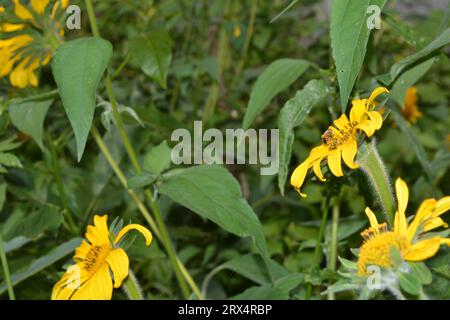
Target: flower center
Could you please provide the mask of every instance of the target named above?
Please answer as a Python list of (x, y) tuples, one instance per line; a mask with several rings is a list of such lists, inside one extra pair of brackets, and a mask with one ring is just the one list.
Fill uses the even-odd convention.
[(358, 264), (358, 274), (363, 275), (367, 274), (366, 266), (375, 265), (383, 267), (392, 267), (393, 263), (391, 259), (391, 247), (397, 248), (403, 257), (410, 245), (407, 239), (403, 236), (387, 230), (387, 225), (384, 223), (375, 228), (369, 228), (362, 232), (361, 234), (365, 240), (364, 244), (361, 246), (357, 266)]
[(84, 268), (87, 272), (91, 273), (95, 273), (105, 262), (107, 256), (111, 249), (109, 245), (105, 245), (101, 246), (97, 245), (93, 245), (84, 260), (85, 266), (84, 264)]
[(334, 129), (327, 129), (322, 136), (323, 143), (327, 146), (329, 151), (336, 150), (340, 146), (348, 142), (352, 139), (354, 139), (355, 129), (358, 122), (354, 121), (352, 122), (348, 122), (342, 127), (338, 129), (332, 128)]

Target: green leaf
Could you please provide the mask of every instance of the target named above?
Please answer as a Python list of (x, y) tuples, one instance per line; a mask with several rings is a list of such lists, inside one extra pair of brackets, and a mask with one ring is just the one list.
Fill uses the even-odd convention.
[(332, 52), (335, 63), (340, 92), (342, 112), (345, 112), (348, 101), (353, 87), (364, 60), (367, 45), (371, 30), (367, 27), (367, 21), (372, 13), (367, 13), (369, 5), (377, 5), (381, 10), (384, 6), (387, 0), (360, 0), (356, 1), (348, 0), (341, 0), (339, 1), (332, 1), (331, 8), (331, 23), (330, 32)]
[(186, 169), (182, 169), (169, 171), (166, 175), (167, 180), (163, 181), (159, 186), (159, 192), (169, 197), (176, 202), (205, 218), (209, 219), (218, 225), (223, 229), (240, 237), (246, 237), (251, 236), (254, 240), (257, 248), (263, 256), (268, 257), (265, 239), (260, 222), (250, 206), (242, 196), (240, 186), (233, 176), (223, 167), (218, 165), (201, 165)]
[(164, 89), (166, 88), (167, 76), (172, 58), (172, 41), (166, 30), (155, 30), (145, 36), (139, 36), (130, 41), (130, 48), (134, 62), (139, 65), (144, 73), (159, 83)]
[(449, 43), (450, 43), (450, 28), (448, 28), (429, 44), (418, 52), (399, 61), (392, 66), (390, 72), (391, 81), (393, 81), (407, 68), (418, 61), (426, 57)]
[(16, 237), (21, 236), (31, 239), (35, 238), (47, 230), (55, 234), (59, 227), (62, 222), (62, 216), (59, 212), (57, 208), (52, 206), (43, 206), (42, 208), (34, 212), (25, 215), (21, 213), (22, 217), (21, 219), (17, 219), (14, 224), (9, 227), (10, 231), (8, 233), (8, 239)]
[(411, 268), (411, 274), (417, 278), (423, 285), (427, 285), (432, 283), (432, 276), (431, 272), (426, 265), (422, 262), (418, 262), (416, 263), (411, 263), (409, 264)]
[(248, 129), (256, 118), (277, 94), (284, 90), (302, 75), (310, 65), (308, 61), (297, 59), (285, 59), (287, 58), (274, 61), (266, 68), (258, 78), (251, 92), (247, 110), (243, 122), (243, 128)]
[(287, 177), (289, 164), (291, 159), (292, 147), (294, 140), (294, 128), (301, 125), (313, 107), (314, 107), (321, 103), (326, 97), (328, 93), (328, 89), (323, 80), (310, 80), (302, 90), (297, 92), (295, 96), (286, 102), (280, 113), (278, 120), (278, 127), (280, 131), (279, 136), (279, 161), (278, 184), (281, 194), (284, 195), (284, 188)]
[(295, 273), (286, 276), (275, 281), (274, 284), (267, 284), (262, 286), (252, 287), (237, 295), (230, 298), (230, 300), (286, 300), (290, 298), (289, 293), (299, 285), (304, 282), (304, 275), (299, 273)]
[(399, 76), (393, 85), (392, 89), (390, 91), (390, 96), (398, 103), (400, 107), (404, 108), (404, 101), (406, 92), (408, 88), (412, 86), (430, 69), (436, 58), (431, 58), (420, 63), (414, 66), (407, 70)]
[(53, 60), (52, 67), (54, 77), (57, 84), (64, 108), (74, 132), (77, 146), (78, 162), (82, 158), (88, 135), (92, 124), (96, 102), (96, 92), (98, 85), (112, 55), (112, 45), (107, 41), (100, 38), (93, 37), (91, 38), (82, 38), (68, 42), (59, 47)]
[(422, 289), (422, 286), (420, 281), (415, 275), (411, 273), (406, 273), (400, 272), (396, 274), (398, 274), (398, 278), (400, 285), (401, 289), (408, 293), (412, 295), (419, 295)]
[[(21, 270), (14, 272), (11, 276), (11, 281), (14, 286), (39, 272), (53, 264), (64, 257), (70, 254), (81, 244), (82, 238), (74, 238), (55, 248), (45, 255), (44, 255), (30, 263), (29, 265)], [(0, 295), (8, 289), (6, 285), (3, 281), (0, 285)]]
[(171, 150), (166, 141), (162, 141), (158, 146), (154, 147), (149, 151), (145, 157), (144, 162), (144, 168), (150, 172), (156, 175), (160, 174), (162, 172), (170, 167), (171, 161)]
[(151, 174), (144, 173), (142, 174), (131, 177), (128, 181), (128, 188), (133, 189), (137, 189), (145, 187), (155, 182), (156, 178), (155, 176)]
[(9, 108), (9, 113), (12, 123), (21, 131), (29, 135), (34, 139), (41, 149), (43, 149), (43, 143), (44, 121), (48, 110), (54, 99), (49, 100), (29, 101), (13, 100)]
[(10, 167), (22, 168), (22, 165), (19, 159), (14, 155), (10, 153), (0, 153), (0, 165)]

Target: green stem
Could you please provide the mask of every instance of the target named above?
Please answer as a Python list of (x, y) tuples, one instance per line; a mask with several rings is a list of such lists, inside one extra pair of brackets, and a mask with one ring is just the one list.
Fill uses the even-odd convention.
[[(321, 251), (323, 235), (324, 235), (327, 222), (328, 212), (328, 207), (327, 200), (325, 200), (321, 203), (323, 204), (322, 209), (322, 216), (321, 223), (319, 229), (319, 231), (316, 242), (317, 241), (313, 256), (313, 264), (311, 270), (314, 270), (318, 268), (320, 264), (321, 256)], [(307, 287), (306, 296), (305, 295), (306, 300), (309, 300), (311, 295), (312, 289), (312, 284), (309, 283)]]
[(129, 300), (144, 300), (144, 299), (141, 288), (136, 277), (135, 276), (132, 270), (130, 268), (129, 273), (127, 279), (125, 280), (123, 284), (123, 288)]
[[(167, 247), (167, 242), (163, 241), (163, 237), (156, 222), (152, 217), (150, 213), (134, 191), (128, 188), (128, 183), (126, 178), (124, 174), (117, 164), (109, 150), (105, 144), (100, 134), (95, 126), (92, 126), (91, 132), (97, 144), (111, 167), (122, 184), (124, 188), (126, 188), (130, 196), (140, 212), (144, 218), (150, 226), (153, 232), (160, 242), (163, 244), (167, 251), (170, 251)], [(177, 268), (180, 272), (183, 277), (200, 300), (204, 300), (204, 297), (200, 290), (183, 264), (179, 258), (175, 254), (175, 259)], [(170, 241), (168, 245), (171, 245)]]
[(367, 176), (370, 183), (386, 217), (387, 222), (389, 226), (393, 226), (395, 205), (391, 184), (383, 162), (379, 155), (375, 145), (375, 140), (370, 143), (364, 143), (359, 147), (358, 162), (360, 168)]
[(79, 234), (79, 230), (74, 221), (71, 209), (70, 208), (68, 200), (62, 180), (61, 175), (61, 170), (58, 156), (55, 145), (54, 146), (54, 141), (51, 135), (50, 131), (47, 131), (47, 137), (50, 149), (51, 157), (52, 158), (53, 174), (58, 190), (62, 207), (64, 208), (64, 214), (70, 227), (71, 231), (75, 234)]
[[(337, 260), (337, 254), (338, 230), (339, 218), (340, 210), (338, 201), (335, 201), (333, 205), (332, 214), (332, 218), (331, 239), (329, 251), (329, 269), (334, 272), (336, 270)], [(330, 300), (334, 300), (335, 299), (334, 292), (330, 292), (328, 295), (328, 299)]]
[[(157, 205), (153, 199), (150, 191), (146, 190), (146, 195), (151, 206), (158, 226), (161, 232), (161, 239), (165, 247), (175, 271), (176, 276), (181, 288), (184, 298), (189, 299), (190, 291), (183, 275), (183, 271), (179, 267), (178, 258), (169, 236), (168, 232)], [(109, 75), (105, 75), (104, 81), (108, 96), (111, 103), (114, 118), (125, 147), (127, 153), (135, 169), (138, 174), (143, 173), (139, 163), (134, 149), (124, 128), (124, 123), (118, 108), (117, 102), (114, 95), (111, 79)], [(99, 37), (100, 35), (93, 6), (91, 0), (85, 0), (91, 27), (94, 35), (95, 36)], [(148, 221), (149, 214), (148, 217), (144, 216)]]
[(254, 31), (254, 26), (255, 20), (258, 4), (258, 0), (252, 0), (250, 12), (250, 16), (247, 30), (243, 48), (242, 51), (241, 58), (238, 64), (234, 78), (231, 87), (234, 88), (236, 87), (238, 81), (246, 60), (251, 41), (252, 36)]
[(0, 258), (2, 263), (3, 271), (4, 278), (6, 283), (10, 300), (15, 300), (15, 296), (11, 279), (8, 265), (7, 258), (5, 253), (3, 241), (1, 231), (0, 234)]

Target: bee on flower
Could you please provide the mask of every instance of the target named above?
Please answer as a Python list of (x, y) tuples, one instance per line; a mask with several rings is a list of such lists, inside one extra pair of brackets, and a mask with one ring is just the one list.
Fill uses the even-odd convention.
[(64, 33), (61, 22), (65, 8), (69, 5), (69, 0), (58, 0), (54, 1), (46, 0), (30, 0), (28, 5), (22, 4), (20, 0), (12, 0), (13, 4), (12, 8), (0, 7), (0, 78), (9, 75), (9, 80), (12, 86), (21, 88), (38, 85), (38, 79), (35, 72), (41, 67), (49, 63), (57, 46), (63, 42), (62, 37)]
[(332, 174), (338, 177), (343, 176), (341, 164), (341, 158), (349, 168), (354, 169), (359, 167), (354, 161), (358, 148), (357, 138), (359, 133), (363, 133), (366, 137), (371, 137), (375, 132), (381, 128), (383, 120), (380, 112), (375, 110), (376, 103), (375, 98), (381, 94), (389, 92), (385, 87), (378, 87), (372, 93), (368, 99), (356, 99), (352, 101), (352, 106), (349, 117), (343, 113), (322, 135), (322, 144), (312, 149), (308, 157), (296, 168), (291, 176), (291, 184), (302, 197), (307, 196), (299, 190), (303, 184), (309, 170), (312, 168), (315, 174), (320, 181), (325, 181), (321, 168), (322, 161), (326, 159), (330, 170)]
[(94, 225), (87, 226), (86, 238), (76, 250), (73, 259), (75, 262), (55, 285), (51, 296), (52, 300), (110, 300), (112, 297), (113, 288), (120, 288), (124, 279), (129, 275), (129, 259), (125, 251), (120, 247), (121, 241), (128, 232), (132, 230), (138, 230), (145, 238), (147, 247), (151, 244), (152, 239), (152, 235), (149, 230), (142, 226), (137, 224), (130, 224), (121, 229), (116, 235), (111, 235), (107, 226), (108, 215), (100, 216), (94, 215)]

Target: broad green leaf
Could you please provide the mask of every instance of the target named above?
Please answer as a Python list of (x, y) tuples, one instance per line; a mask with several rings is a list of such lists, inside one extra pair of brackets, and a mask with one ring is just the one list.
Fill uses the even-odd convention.
[(7, 253), (15, 250), (20, 248), (24, 245), (30, 242), (32, 240), (22, 236), (18, 236), (8, 241), (4, 242), (4, 247), (5, 253)]
[(128, 188), (133, 189), (137, 189), (145, 187), (155, 182), (156, 178), (153, 174), (144, 173), (142, 174), (131, 177), (128, 181)]
[(391, 80), (393, 81), (407, 68), (418, 61), (424, 58), (443, 47), (450, 43), (450, 28), (448, 28), (429, 44), (418, 52), (401, 60), (393, 65), (391, 68), (390, 73)]
[(156, 30), (146, 35), (139, 36), (130, 41), (130, 48), (134, 62), (139, 65), (144, 73), (159, 83), (164, 89), (166, 88), (167, 76), (172, 58), (172, 41), (166, 30)]
[(96, 91), (99, 83), (112, 55), (112, 45), (107, 41), (100, 38), (93, 37), (91, 38), (82, 38), (68, 42), (59, 47), (53, 60), (52, 67), (54, 77), (57, 84), (64, 108), (74, 132), (77, 146), (78, 161), (81, 160), (93, 119), (96, 99)]
[(13, 101), (9, 107), (9, 113), (12, 123), (21, 131), (29, 135), (34, 139), (41, 149), (43, 149), (43, 145), (44, 121), (48, 110), (54, 99), (49, 99), (51, 100), (23, 101), (19, 100)]
[(284, 90), (302, 75), (307, 70), (310, 65), (308, 61), (297, 59), (285, 59), (287, 58), (274, 61), (266, 68), (258, 78), (252, 89), (247, 109), (243, 122), (243, 128), (248, 129), (256, 118), (277, 94)]
[(414, 275), (416, 274), (399, 272), (398, 274), (397, 272), (399, 282), (401, 289), (408, 293), (413, 295), (417, 295), (421, 292), (422, 288), (422, 286), (420, 280)]
[[(80, 244), (82, 240), (81, 238), (74, 238), (55, 248), (48, 253), (33, 261), (28, 266), (21, 270), (12, 273), (11, 278), (12, 284), (16, 285), (46, 268), (50, 266), (59, 260), (72, 253)], [(4, 293), (7, 289), (6, 285), (3, 281), (0, 285), (0, 294)]]
[(363, 63), (366, 52), (366, 49), (371, 30), (368, 27), (368, 20), (374, 13), (368, 10), (369, 6), (376, 5), (382, 10), (387, 0), (340, 0), (331, 2), (331, 23), (330, 32), (332, 52), (335, 63), (340, 92), (340, 96), (342, 111), (344, 113), (352, 90)]
[(299, 90), (292, 99), (288, 100), (280, 112), (278, 120), (278, 127), (280, 131), (279, 136), (279, 160), (278, 183), (279, 189), (282, 195), (283, 195), (288, 172), (288, 167), (291, 159), (292, 147), (294, 140), (294, 128), (301, 125), (308, 115), (312, 108), (323, 102), (328, 93), (327, 85), (321, 80), (310, 80), (300, 92)]
[(144, 162), (144, 168), (150, 172), (156, 175), (160, 174), (162, 172), (170, 167), (171, 161), (171, 150), (166, 141), (162, 141), (159, 145), (154, 147), (149, 151), (145, 157)]
[(431, 283), (433, 279), (432, 280), (432, 276), (431, 272), (426, 265), (422, 262), (418, 262), (416, 263), (411, 263), (409, 264), (411, 268), (411, 274), (417, 278), (418, 278), (421, 283), (425, 285), (427, 285)]
[(434, 62), (436, 58), (431, 58), (420, 63), (412, 67), (401, 74), (397, 79), (393, 85), (392, 89), (390, 91), (390, 96), (398, 103), (400, 107), (404, 108), (404, 101), (406, 92), (408, 88), (412, 86), (428, 71)]
[(240, 237), (246, 237), (250, 236), (254, 239), (256, 246), (261, 254), (266, 257), (268, 256), (265, 239), (260, 222), (250, 206), (242, 196), (240, 186), (233, 176), (223, 167), (218, 165), (201, 165), (185, 169), (173, 170), (168, 172), (165, 177), (168, 178), (159, 185), (159, 192), (171, 198), (171, 199), (201, 216), (209, 219), (218, 225), (223, 229)]

